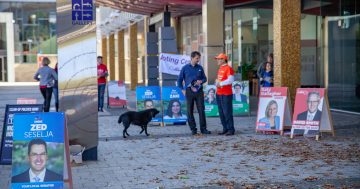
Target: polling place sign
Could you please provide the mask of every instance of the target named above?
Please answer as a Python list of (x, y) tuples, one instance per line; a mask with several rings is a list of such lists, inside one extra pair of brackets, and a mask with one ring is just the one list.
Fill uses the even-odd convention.
[(186, 55), (172, 54), (161, 53), (159, 57), (159, 69), (160, 73), (165, 73), (173, 75), (179, 75), (181, 70), (183, 66), (189, 63), (190, 63), (190, 56)]
[(13, 137), (13, 117), (15, 113), (23, 113), (38, 112), (42, 112), (43, 110), (43, 105), (41, 104), (17, 104), (15, 105), (6, 105), (5, 114), (2, 137), (0, 155), (0, 164), (11, 164), (12, 157)]

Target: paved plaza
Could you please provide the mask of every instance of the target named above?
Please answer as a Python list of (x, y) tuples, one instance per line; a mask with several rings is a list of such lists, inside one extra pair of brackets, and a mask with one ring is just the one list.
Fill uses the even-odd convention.
[[(335, 138), (326, 133), (318, 142), (312, 138), (296, 137), (291, 140), (288, 136), (270, 135), (255, 133), (256, 110), (256, 102), (252, 102), (252, 116), (234, 117), (236, 133), (234, 136), (220, 136), (216, 134), (222, 130), (219, 118), (207, 118), (208, 128), (214, 134), (192, 136), (189, 127), (185, 125), (168, 125), (164, 127), (152, 125), (148, 128), (149, 138), (144, 134), (139, 134), (141, 129), (136, 126), (132, 126), (127, 130), (131, 136), (126, 139), (121, 138), (123, 126), (117, 123), (119, 114), (126, 111), (125, 109), (106, 109), (105, 112), (99, 114), (99, 132), (98, 161), (88, 161), (72, 167), (73, 180), (75, 189), (95, 189), (162, 188), (281, 188), (360, 188), (360, 116), (332, 112), (336, 135)], [(5, 104), (15, 103), (14, 96), (37, 98), (41, 103), (41, 97), (36, 86), (27, 86), (25, 87), (0, 87), (0, 120), (3, 124)], [(1, 188), (8, 188), (10, 180), (11, 166), (0, 165), (0, 178)], [(133, 91), (128, 91), (129, 108), (133, 110), (135, 96)]]

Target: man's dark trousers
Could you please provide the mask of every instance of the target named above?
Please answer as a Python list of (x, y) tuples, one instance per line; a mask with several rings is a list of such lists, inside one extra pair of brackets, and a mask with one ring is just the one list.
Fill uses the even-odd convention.
[(187, 110), (188, 122), (189, 126), (193, 133), (196, 133), (197, 131), (195, 119), (193, 114), (194, 106), (194, 100), (196, 103), (197, 109), (199, 114), (200, 124), (200, 130), (202, 131), (206, 131), (206, 124), (204, 100), (204, 94), (202, 88), (197, 92), (193, 92), (190, 88), (187, 88), (186, 91)]
[(216, 95), (217, 102), (218, 106), (219, 113), (222, 125), (223, 125), (223, 132), (234, 133), (235, 131), (234, 127), (233, 114), (233, 108), (232, 103), (233, 95)]

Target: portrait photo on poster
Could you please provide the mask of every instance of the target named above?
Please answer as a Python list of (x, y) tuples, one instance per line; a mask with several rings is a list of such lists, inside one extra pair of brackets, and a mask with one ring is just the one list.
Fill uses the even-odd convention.
[(321, 119), (323, 103), (323, 95), (318, 91), (312, 90), (314, 91), (304, 91), (304, 90), (297, 93), (297, 98), (295, 104), (296, 104), (295, 109), (296, 120), (319, 121), (321, 120)]
[(182, 104), (186, 102), (182, 102), (178, 99), (173, 99), (167, 102), (164, 102), (164, 107), (166, 107), (166, 110), (164, 110), (164, 119), (187, 119), (186, 110), (186, 106), (185, 108)]
[(285, 105), (285, 101), (284, 99), (264, 98), (260, 98), (259, 105), (257, 120), (257, 129), (262, 130), (282, 130), (283, 126), (283, 120)]
[(11, 183), (44, 182), (63, 181), (64, 157), (64, 143), (46, 142), (42, 139), (36, 138), (29, 141), (14, 141), (13, 152), (12, 172), (12, 176)]
[(233, 97), (233, 101), (245, 103), (249, 103), (248, 95), (249, 95), (248, 81), (234, 81), (232, 85)]
[(216, 86), (212, 85), (207, 85), (205, 91), (205, 104), (213, 105), (217, 105), (216, 96)]

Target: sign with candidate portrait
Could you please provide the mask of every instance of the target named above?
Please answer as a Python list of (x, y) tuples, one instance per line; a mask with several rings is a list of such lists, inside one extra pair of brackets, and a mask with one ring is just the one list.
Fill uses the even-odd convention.
[(291, 125), (291, 119), (290, 106), (288, 100), (288, 87), (262, 87), (260, 90), (258, 110), (257, 117), (256, 127), (256, 131), (268, 131), (283, 132), (283, 125)]
[(108, 84), (108, 106), (117, 107), (121, 106), (125, 106), (127, 103), (126, 94), (126, 90), (125, 83), (122, 81), (109, 81)]
[(315, 135), (313, 136), (319, 135), (319, 131), (328, 131), (333, 132), (331, 117), (329, 106), (326, 94), (326, 90), (323, 88), (298, 88), (296, 94), (294, 112), (292, 126), (291, 135), (303, 134), (306, 135)]
[(162, 91), (163, 107), (164, 111), (163, 118), (164, 122), (169, 122), (173, 123), (180, 122), (186, 122), (187, 118), (186, 103), (185, 97), (179, 87), (162, 87)]
[(219, 116), (218, 105), (217, 106), (216, 93), (216, 86), (214, 85), (207, 85), (204, 88), (205, 99), (204, 97), (205, 104), (205, 115), (208, 117)]
[(240, 115), (250, 113), (249, 102), (249, 81), (234, 81), (232, 84), (233, 98), (233, 102), (232, 100), (233, 106), (233, 115)]
[(15, 105), (6, 105), (5, 112), (3, 130), (2, 136), (0, 156), (0, 164), (11, 164), (12, 158), (13, 137), (13, 118), (15, 113), (23, 113), (38, 112), (42, 112), (43, 110), (43, 105), (41, 104), (19, 104)]
[(136, 87), (136, 107), (137, 111), (141, 111), (147, 109), (156, 108), (160, 113), (156, 115), (157, 116), (150, 121), (154, 122), (162, 122), (162, 111), (161, 104), (160, 87), (158, 86), (152, 86), (144, 87), (140, 86), (142, 87)]
[(52, 113), (14, 114), (14, 126), (12, 166), (12, 171), (11, 186), (13, 189), (28, 188), (63, 188), (64, 182), (64, 157), (65, 146), (64, 145), (64, 130), (65, 120), (64, 113), (50, 112)]

